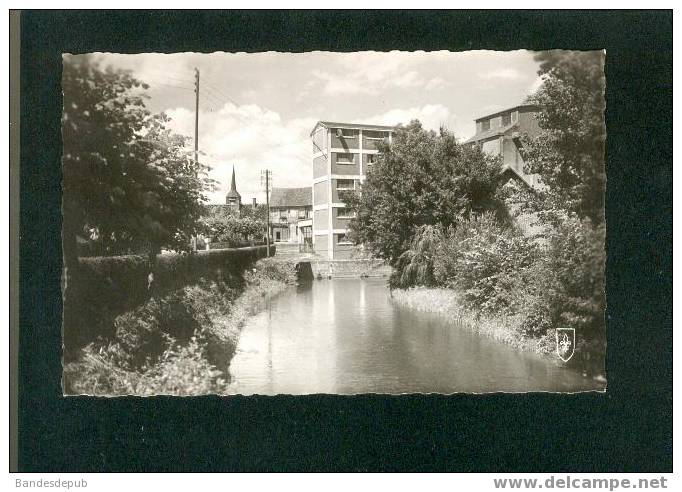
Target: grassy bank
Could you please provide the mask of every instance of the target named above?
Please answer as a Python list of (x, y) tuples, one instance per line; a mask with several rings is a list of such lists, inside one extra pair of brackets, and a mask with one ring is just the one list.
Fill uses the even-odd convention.
[(392, 298), (396, 303), (419, 311), (437, 313), (450, 318), (454, 327), (463, 327), (473, 332), (513, 347), (519, 350), (539, 354), (546, 357), (558, 365), (565, 365), (599, 381), (605, 381), (603, 359), (588, 357), (597, 350), (590, 351), (588, 346), (582, 354), (578, 353), (565, 364), (556, 355), (556, 345), (555, 330), (550, 328), (542, 336), (533, 336), (523, 327), (525, 315), (507, 316), (494, 316), (477, 313), (465, 307), (458, 294), (455, 290), (444, 288), (412, 287), (414, 288), (392, 290)]
[(406, 289), (393, 289), (392, 294), (393, 300), (397, 303), (420, 311), (438, 313), (448, 317), (457, 325), (464, 326), (474, 332), (522, 350), (545, 355), (555, 354), (555, 332), (551, 329), (543, 336), (539, 338), (528, 337), (521, 328), (523, 320), (522, 316), (496, 317), (481, 315), (466, 309), (455, 291), (451, 289), (438, 288), (415, 287)]
[(111, 332), (116, 334), (110, 338), (100, 338), (83, 349), (77, 360), (64, 366), (64, 390), (66, 394), (115, 395), (152, 395), (157, 394), (190, 395), (225, 392), (229, 381), (228, 368), (236, 348), (241, 328), (246, 320), (263, 306), (263, 301), (277, 294), (295, 282), (292, 263), (269, 258), (259, 261), (241, 277), (229, 278), (222, 282), (203, 281), (148, 301), (135, 309), (115, 318)]

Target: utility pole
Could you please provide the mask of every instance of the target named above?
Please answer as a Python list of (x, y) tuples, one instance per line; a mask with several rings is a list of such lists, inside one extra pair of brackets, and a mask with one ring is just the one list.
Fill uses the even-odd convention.
[[(198, 133), (199, 111), (199, 70), (195, 67), (195, 95), (196, 93), (195, 102), (195, 124), (194, 147), (194, 164), (193, 168), (198, 174)], [(196, 230), (194, 230), (191, 236), (191, 248), (192, 252), (197, 252), (197, 239)]]
[(199, 70), (195, 67), (195, 92), (196, 96), (195, 101), (195, 133), (194, 138), (195, 147), (194, 154), (195, 164), (198, 163), (198, 135), (199, 113), (199, 92), (200, 74)]
[(269, 192), (271, 171), (267, 169), (261, 171), (261, 182), (265, 181), (266, 201), (266, 213), (267, 211), (266, 220), (266, 248), (267, 256), (270, 257), (270, 215)]

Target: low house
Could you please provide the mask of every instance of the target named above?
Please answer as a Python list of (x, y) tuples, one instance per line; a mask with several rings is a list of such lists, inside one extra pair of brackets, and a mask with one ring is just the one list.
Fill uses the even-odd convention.
[(271, 232), (275, 242), (298, 243), (305, 250), (312, 250), (312, 191), (310, 186), (300, 188), (272, 188), (270, 198), (270, 214)]

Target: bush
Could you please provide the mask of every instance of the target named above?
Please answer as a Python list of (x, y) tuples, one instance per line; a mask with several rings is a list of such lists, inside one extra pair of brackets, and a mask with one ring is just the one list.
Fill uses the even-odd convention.
[(170, 293), (150, 299), (142, 305), (111, 320), (110, 336), (103, 336), (80, 351), (78, 360), (65, 364), (64, 375), (65, 392), (69, 394), (95, 394), (114, 395), (137, 394), (187, 394), (220, 393), (225, 391), (229, 364), (235, 352), (240, 327), (261, 300), (280, 291), (286, 285), (295, 281), (293, 264), (267, 259), (256, 262), (253, 269), (245, 272), (243, 281), (238, 285), (206, 280)]
[(435, 283), (452, 288), (461, 293), (466, 308), (479, 310), (487, 314), (514, 314), (517, 297), (527, 282), (530, 268), (540, 255), (538, 245), (513, 228), (500, 224), (492, 214), (487, 213), (469, 220), (460, 221), (456, 226), (450, 227), (436, 249), (433, 264)]
[(135, 388), (135, 394), (142, 395), (150, 395), (169, 394), (182, 396), (187, 395), (204, 395), (210, 393), (226, 393), (227, 383), (225, 375), (208, 361), (203, 349), (195, 338), (187, 346), (181, 347), (176, 350), (171, 349), (165, 352), (162, 362), (147, 372), (139, 379)]
[(399, 257), (389, 280), (390, 288), (406, 288), (414, 286), (433, 286), (437, 284), (434, 274), (434, 260), (437, 254), (437, 250), (442, 244), (444, 240), (443, 234), (440, 228), (430, 225), (426, 225), (418, 228), (410, 244), (410, 248)]
[(542, 333), (549, 327), (570, 327), (576, 329), (576, 338), (585, 343), (604, 338), (604, 269), (605, 253), (603, 248), (605, 235), (604, 226), (595, 227), (588, 219), (567, 218), (555, 228), (551, 229), (547, 236), (547, 248), (543, 261), (538, 263), (533, 270), (532, 281), (534, 302), (526, 307), (527, 317), (523, 328), (530, 333)]
[(77, 350), (100, 336), (110, 338), (114, 335), (112, 321), (117, 315), (128, 312), (145, 303), (152, 293), (148, 289), (148, 274), (154, 272), (154, 284), (153, 295), (157, 298), (204, 281), (212, 281), (219, 285), (230, 285), (237, 288), (243, 287), (243, 271), (266, 255), (266, 247), (250, 247), (237, 250), (222, 250), (200, 251), (195, 254), (169, 254), (157, 255), (152, 266), (148, 257), (133, 255), (123, 256), (80, 258), (77, 268), (70, 268), (67, 273), (64, 307), (63, 333), (66, 360), (72, 360)]
[(229, 244), (232, 247), (239, 247), (245, 243), (262, 239), (265, 236), (266, 226), (265, 222), (257, 218), (246, 216), (236, 216), (232, 212), (217, 209), (200, 220), (200, 227), (203, 233), (212, 238), (214, 242)]
[(253, 269), (247, 273), (247, 280), (250, 284), (259, 282), (264, 279), (267, 279), (284, 283), (288, 285), (294, 285), (297, 280), (295, 269), (296, 262), (291, 260), (284, 260), (272, 258), (264, 258), (255, 263)]

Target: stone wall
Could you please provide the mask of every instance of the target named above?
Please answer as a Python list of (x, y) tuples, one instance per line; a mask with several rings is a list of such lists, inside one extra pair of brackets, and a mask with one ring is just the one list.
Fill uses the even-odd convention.
[(335, 278), (356, 277), (388, 277), (391, 272), (391, 267), (385, 264), (382, 260), (370, 259), (330, 260), (314, 259), (310, 261), (314, 276), (331, 277)]

